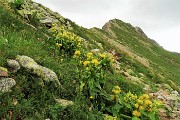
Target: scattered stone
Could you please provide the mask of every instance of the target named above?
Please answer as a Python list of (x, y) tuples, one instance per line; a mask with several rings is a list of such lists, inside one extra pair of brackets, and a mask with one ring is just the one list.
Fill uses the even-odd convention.
[(144, 84), (144, 86), (143, 90), (145, 90), (147, 92), (151, 90), (150, 86), (146, 84)]
[(0, 67), (0, 77), (7, 77), (8, 75), (8, 70), (6, 68), (2, 67)]
[(132, 74), (134, 74), (133, 70), (131, 69), (127, 69), (126, 72), (131, 75)]
[(98, 47), (101, 49), (103, 49), (103, 47), (101, 43), (97, 43)]
[(0, 92), (4, 93), (7, 92), (12, 91), (10, 90), (15, 84), (16, 86), (16, 81), (14, 79), (10, 78), (1, 78), (0, 81)]
[(20, 67), (19, 63), (15, 60), (8, 59), (7, 62), (8, 66), (11, 67), (13, 72), (17, 72), (20, 68)]
[(22, 56), (18, 55), (16, 59), (19, 63), (21, 67), (25, 68), (27, 72), (28, 70), (29, 72), (37, 75), (44, 80), (48, 82), (50, 81), (54, 81), (56, 85), (56, 86), (60, 86), (61, 85), (56, 74), (56, 73), (51, 70), (47, 68), (37, 64), (33, 59), (27, 56)]
[(91, 52), (96, 53), (100, 53), (100, 49), (92, 49)]
[(167, 109), (170, 111), (173, 111), (167, 115), (166, 112), (166, 110), (159, 110), (159, 113), (160, 119), (164, 120), (168, 119), (166, 120), (180, 120), (180, 100), (179, 102), (180, 98), (179, 93), (176, 91), (169, 91), (169, 89), (162, 90), (161, 88), (161, 90), (155, 93), (150, 93), (150, 96), (154, 98), (154, 97), (158, 99), (159, 100), (161, 100), (163, 104), (166, 108)]
[(143, 77), (144, 77), (144, 74), (143, 73), (139, 73), (140, 76)]
[(130, 77), (131, 75), (130, 76), (128, 72), (123, 72), (122, 74), (126, 77)]
[(66, 107), (74, 104), (74, 102), (72, 101), (67, 100), (63, 99), (55, 99), (55, 101), (59, 103), (61, 106)]
[(53, 18), (47, 17), (42, 19), (41, 18), (40, 23), (41, 23), (48, 27), (51, 27), (53, 23)]

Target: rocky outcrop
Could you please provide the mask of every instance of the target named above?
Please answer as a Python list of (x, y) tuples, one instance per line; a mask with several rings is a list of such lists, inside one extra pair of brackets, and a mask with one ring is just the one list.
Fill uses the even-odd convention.
[(57, 27), (64, 26), (64, 28), (70, 29), (74, 29), (71, 26), (70, 21), (64, 18), (59, 14), (56, 12), (51, 11), (50, 9), (45, 7), (40, 4), (36, 3), (31, 0), (25, 0), (23, 4), (21, 6), (17, 11), (19, 14), (20, 15), (26, 19), (30, 21), (31, 20), (35, 19), (39, 21), (40, 23), (41, 24), (49, 28), (53, 25), (51, 24), (56, 24)]
[(4, 93), (7, 92), (12, 91), (10, 90), (15, 84), (16, 86), (16, 81), (14, 79), (10, 78), (1, 78), (0, 81), (0, 92)]
[(49, 69), (38, 64), (31, 58), (27, 56), (22, 56), (18, 55), (16, 59), (19, 63), (21, 67), (22, 67), (27, 71), (31, 73), (35, 74), (44, 80), (48, 82), (51, 81), (55, 82), (56, 86), (60, 86), (60, 83), (56, 74), (56, 73)]
[[(162, 90), (160, 90), (157, 92), (149, 94), (152, 96), (150, 97), (154, 97), (161, 101), (162, 101), (163, 105), (165, 106), (167, 110), (161, 109), (159, 111), (160, 118), (163, 120), (180, 120), (180, 96), (178, 92), (176, 91), (170, 91), (166, 89), (167, 90), (160, 89)], [(169, 111), (168, 115), (167, 112), (167, 111)]]
[(135, 31), (141, 35), (142, 36), (146, 38), (149, 38), (147, 36), (140, 27), (135, 27)]

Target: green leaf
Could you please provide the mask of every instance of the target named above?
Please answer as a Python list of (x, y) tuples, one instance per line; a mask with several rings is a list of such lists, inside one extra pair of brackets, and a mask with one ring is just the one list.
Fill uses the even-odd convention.
[(80, 91), (82, 91), (84, 86), (85, 86), (85, 83), (81, 81), (80, 82)]
[(141, 120), (137, 117), (133, 117), (132, 120)]

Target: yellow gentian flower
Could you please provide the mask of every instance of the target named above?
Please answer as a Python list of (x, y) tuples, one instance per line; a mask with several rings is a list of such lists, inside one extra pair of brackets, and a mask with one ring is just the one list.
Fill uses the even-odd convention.
[(79, 56), (81, 53), (81, 52), (77, 50), (77, 52), (76, 50), (74, 54)]
[(137, 117), (138, 117), (142, 114), (138, 111), (136, 109), (135, 112), (134, 110), (132, 114)]
[(97, 59), (93, 59), (92, 62), (95, 66), (99, 65), (99, 63)]
[(84, 63), (84, 67), (85, 67), (91, 62), (87, 61), (84, 61), (83, 65)]

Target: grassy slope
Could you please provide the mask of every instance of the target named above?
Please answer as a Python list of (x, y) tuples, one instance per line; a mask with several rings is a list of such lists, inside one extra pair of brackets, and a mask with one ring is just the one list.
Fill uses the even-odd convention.
[[(95, 119), (99, 119), (102, 117), (98, 111), (95, 111), (91, 113), (88, 112), (89, 106), (89, 98), (85, 98), (79, 94), (76, 90), (78, 83), (78, 77), (75, 73), (77, 66), (71, 59), (67, 58), (63, 58), (64, 60), (62, 62), (60, 61), (61, 57), (55, 56), (50, 48), (49, 49), (48, 38), (44, 34), (42, 30), (36, 30), (26, 24), (24, 20), (20, 17), (19, 17), (12, 11), (3, 6), (3, 2), (0, 6), (0, 56), (0, 66), (6, 67), (6, 60), (10, 58), (14, 59), (18, 55), (26, 55), (31, 57), (40, 64), (51, 69), (56, 72), (59, 78), (63, 88), (56, 88), (50, 83), (45, 83), (45, 87), (41, 85), (42, 80), (33, 75), (26, 72), (22, 69), (15, 74), (8, 73), (11, 75), (8, 77), (12, 77), (16, 80), (17, 84), (13, 89), (12, 87), (12, 92), (0, 95), (0, 107), (1, 105), (0, 114), (0, 118), (7, 117), (8, 115), (8, 111), (12, 111), (12, 119), (23, 119), (27, 118), (36, 119), (44, 119), (49, 118), (54, 119), (59, 116), (63, 119), (89, 119), (87, 118)], [(130, 90), (135, 93), (139, 93), (141, 90), (140, 86), (133, 85), (126, 81), (125, 81), (123, 77), (118, 75), (112, 75), (111, 73), (107, 73), (106, 91), (110, 92), (114, 85), (121, 85), (123, 90), (127, 92)], [(65, 110), (57, 105), (54, 100), (54, 98), (64, 98), (69, 100), (73, 100), (76, 104), (72, 107), (70, 107)], [(17, 99), (18, 103), (15, 107), (13, 104), (13, 99)]]
[[(135, 71), (144, 73), (149, 76), (147, 79), (152, 82), (159, 83), (168, 83), (169, 85), (177, 90), (179, 90), (178, 86), (180, 85), (180, 73), (179, 75), (180, 69), (180, 58), (178, 55), (171, 52), (165, 50), (160, 46), (156, 43), (148, 38), (144, 37), (136, 31), (134, 27), (129, 24), (119, 20), (115, 19), (116, 20), (112, 20), (108, 23), (110, 24), (109, 30), (110, 29), (112, 33), (106, 30), (96, 28), (90, 29), (85, 29), (76, 25), (73, 23), (74, 32), (89, 41), (93, 44), (94, 40), (102, 44), (104, 48), (104, 50), (112, 50), (114, 49), (121, 54), (121, 51), (117, 46), (123, 45), (128, 47), (131, 51), (139, 56), (144, 58), (148, 60), (150, 63), (151, 70), (141, 65), (137, 62), (135, 61), (131, 61), (127, 64), (133, 64), (134, 67), (130, 69), (135, 69)], [(126, 56), (127, 60), (128, 59), (130, 58)], [(120, 59), (124, 59), (121, 56)], [(112, 35), (113, 32), (115, 36)], [(137, 68), (137, 66), (141, 66), (139, 67)], [(134, 68), (135, 66), (137, 69)], [(170, 82), (173, 81), (174, 83)]]
[[(134, 51), (140, 55), (146, 58), (152, 62), (152, 63), (157, 65), (156, 68), (154, 67), (155, 71), (156, 69), (161, 73), (166, 75), (164, 75), (167, 81), (168, 79), (172, 80), (179, 85), (180, 85), (180, 73), (179, 75), (180, 69), (180, 57), (178, 56), (177, 55), (165, 50), (161, 47), (153, 43), (153, 41), (151, 41), (146, 38), (144, 38), (132, 30), (133, 31), (128, 30), (128, 32), (123, 29), (127, 29), (127, 27), (131, 28), (132, 27), (128, 24), (123, 23), (120, 21), (116, 21), (119, 27), (120, 28), (114, 27), (111, 28), (114, 32), (120, 41), (122, 42), (129, 47)], [(142, 44), (141, 41), (142, 41), (150, 45), (149, 50), (147, 46)]]

